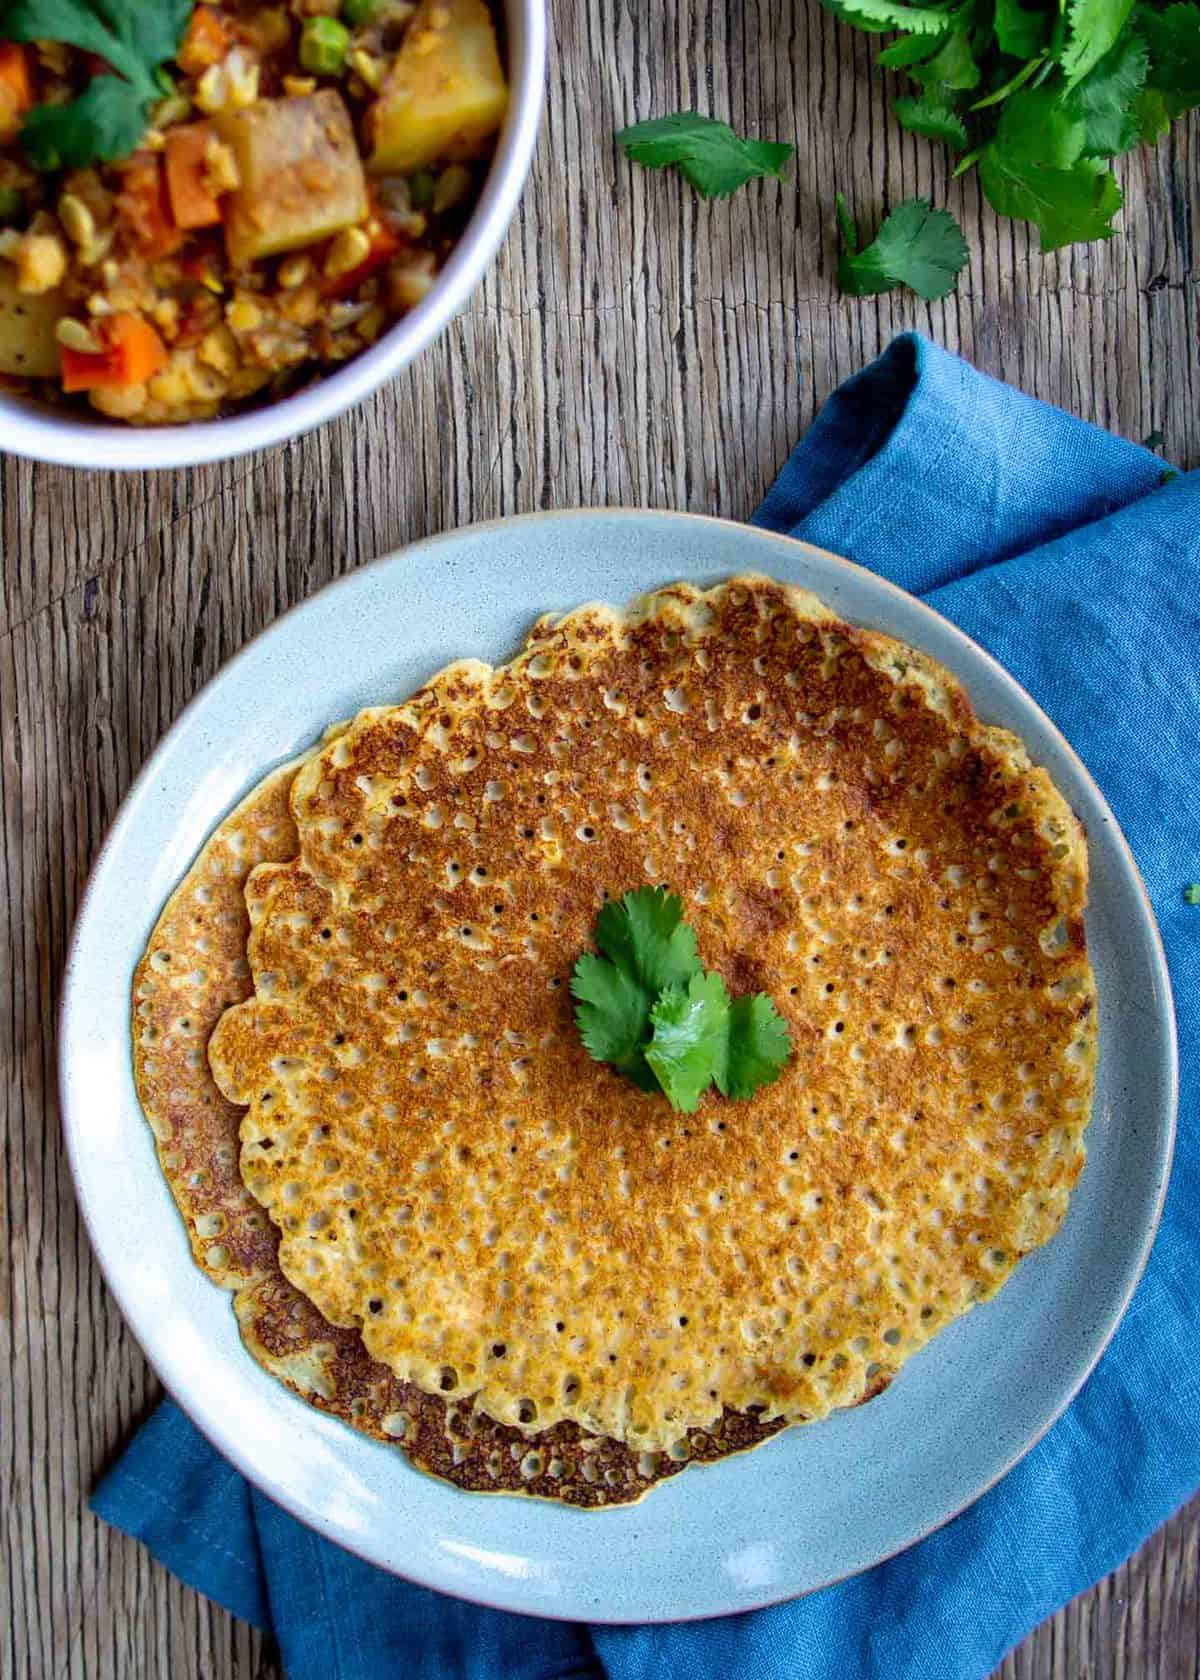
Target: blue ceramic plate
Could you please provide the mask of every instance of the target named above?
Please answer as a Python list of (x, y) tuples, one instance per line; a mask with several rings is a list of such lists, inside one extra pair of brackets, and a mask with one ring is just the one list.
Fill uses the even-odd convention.
[[(435, 1588), (513, 1610), (592, 1620), (667, 1620), (730, 1613), (797, 1595), (874, 1564), (950, 1518), (1005, 1473), (1066, 1406), (1105, 1347), (1136, 1285), (1156, 1226), (1170, 1164), (1175, 1101), (1173, 1019), (1165, 959), (1140, 879), (1110, 810), (1064, 739), (1008, 675), (955, 628), (900, 590), (834, 556), (747, 527), (673, 514), (610, 511), (551, 514), (474, 527), (407, 549), (340, 581), (283, 618), (233, 660), (183, 714), (151, 758), (124, 804), (92, 877), (74, 936), (61, 1018), (61, 1086), (66, 1132), (80, 1203), (111, 1290), (161, 1379), (220, 1450), (279, 1503), (325, 1535), (382, 1566)], [(228, 1297), (195, 1268), (134, 1093), (129, 1045), (129, 980), (161, 905), (212, 827), (261, 775), (362, 705), (405, 695), (450, 659), (473, 654), (497, 662), (516, 650), (535, 615), (598, 598), (618, 602), (679, 577), (705, 581), (749, 569), (808, 586), (850, 621), (887, 632), (930, 653), (959, 676), (983, 717), (1018, 732), (1081, 816), (1091, 837), (1092, 897), (1087, 929), (1100, 992), (1100, 1074), (1087, 1165), (1060, 1235), (1021, 1265), (1002, 1294), (947, 1330), (870, 1406), (783, 1434), (749, 1455), (683, 1473), (637, 1505), (593, 1514), (533, 1501), (464, 1494), (413, 1471), (399, 1452), (361, 1437), (286, 1393), (242, 1351)]]

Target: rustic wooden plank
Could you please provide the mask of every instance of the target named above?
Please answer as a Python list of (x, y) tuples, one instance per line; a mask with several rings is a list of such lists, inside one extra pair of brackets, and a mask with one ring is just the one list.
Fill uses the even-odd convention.
[[(4, 1126), (0, 1257), (0, 1675), (6, 1680), (274, 1680), (279, 1671), (257, 1636), (187, 1590), (81, 1509), (86, 1488), (154, 1398), (156, 1384), (104, 1291), (74, 1208), (54, 1107), (53, 1014), (67, 936), (86, 868), (135, 770), (196, 688), (256, 631), (329, 579), (413, 538), (474, 519), (577, 503), (643, 504), (747, 516), (821, 399), (900, 330), (914, 325), (997, 375), (1133, 438), (1160, 429), (1177, 464), (1200, 465), (1196, 228), (1200, 223), (1200, 123), (1123, 166), (1129, 201), (1120, 235), (1108, 244), (1042, 258), (1021, 231), (983, 211), (973, 182), (948, 184), (942, 157), (892, 124), (869, 46), (808, 1), (557, 0), (546, 131), (522, 212), (487, 283), (435, 349), (354, 415), (269, 454), (188, 473), (90, 477), (6, 459), (0, 481), (3, 589), (0, 593), (0, 946), (8, 982), (0, 994)], [(1200, 1500), (1112, 1577), (1040, 1628), (997, 1672), (1006, 1680), (1168, 1680), (1200, 1674)], [(933, 306), (904, 294), (854, 302), (836, 295), (832, 193), (840, 185), (866, 224), (897, 198), (923, 191), (960, 212), (974, 255), (956, 295)], [(689, 104), (798, 145), (794, 185), (755, 187), (722, 204), (703, 204), (673, 179), (630, 168), (615, 155), (614, 127)]]

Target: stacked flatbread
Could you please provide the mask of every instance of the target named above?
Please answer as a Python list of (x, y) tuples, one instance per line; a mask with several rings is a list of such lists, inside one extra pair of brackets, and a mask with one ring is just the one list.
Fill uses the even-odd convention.
[[(250, 1353), (296, 1391), (461, 1486), (602, 1505), (636, 1498), (661, 1477), (872, 1397), (937, 1330), (998, 1289), (1022, 1256), (1055, 1233), (1082, 1165), (1095, 1065), (1095, 992), (1085, 947), (1086, 849), (1078, 822), (1015, 737), (980, 724), (955, 680), (919, 653), (843, 623), (810, 594), (749, 576), (706, 592), (678, 584), (619, 612), (595, 605), (538, 625), (510, 665), (454, 664), (402, 705), (370, 710), (262, 783), (217, 830), (162, 915), (134, 983), (138, 1087), (199, 1264), (230, 1289)], [(651, 882), (681, 895), (704, 962), (736, 992), (767, 992), (788, 1023), (795, 1051), (782, 1077), (740, 1103), (711, 1092), (689, 1116), (587, 1056), (574, 1025), (569, 980), (603, 900)]]

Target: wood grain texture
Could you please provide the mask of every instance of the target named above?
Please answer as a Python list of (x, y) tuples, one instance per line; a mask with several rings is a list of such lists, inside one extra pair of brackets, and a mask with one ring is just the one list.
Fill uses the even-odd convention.
[[(407, 540), (479, 518), (581, 502), (674, 507), (745, 517), (825, 395), (904, 327), (915, 326), (1022, 388), (1135, 439), (1159, 430), (1176, 465), (1200, 465), (1200, 275), (1193, 239), (1200, 222), (1200, 123), (1123, 166), (1129, 206), (1111, 243), (1040, 258), (1023, 230), (981, 212), (974, 183), (948, 185), (941, 155), (892, 124), (867, 42), (834, 24), (813, 0), (557, 0), (546, 128), (523, 210), (488, 281), (435, 349), (361, 410), (290, 446), (233, 463), (178, 474), (87, 475), (5, 459), (0, 487), (0, 717), (4, 771), (0, 788), (0, 1049), (4, 1121), (0, 1216), (0, 1675), (6, 1680), (267, 1680), (279, 1671), (258, 1637), (183, 1587), (83, 1510), (84, 1491), (155, 1397), (156, 1383), (104, 1290), (76, 1211), (58, 1132), (53, 1073), (54, 1010), (68, 932), (90, 861), (132, 775), (189, 696), (253, 633), (329, 579)], [(999, 1671), (1005, 1680), (1190, 1680), (1200, 1673), (1200, 1503), (1192, 1504), (1112, 1577), (1040, 1627)], [(836, 295), (831, 200), (839, 185), (865, 220), (916, 190), (960, 212), (974, 255), (956, 295), (932, 307), (904, 294), (857, 302)], [(614, 126), (690, 104), (799, 147), (794, 185), (753, 187), (724, 204), (705, 205), (671, 179), (628, 168), (614, 154)]]

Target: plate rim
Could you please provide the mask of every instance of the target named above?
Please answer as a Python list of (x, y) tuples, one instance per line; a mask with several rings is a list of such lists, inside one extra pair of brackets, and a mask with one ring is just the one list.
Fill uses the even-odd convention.
[[(1179, 1090), (1178, 1026), (1170, 973), (1157, 919), (1133, 851), (1102, 790), (1071, 743), (1019, 680), (977, 640), (922, 599), (865, 566), (790, 534), (724, 517), (663, 508), (583, 505), (534, 511), (468, 523), (410, 541), (333, 578), (257, 630), (203, 684), (166, 727), (127, 788), (91, 864), (77, 904), (63, 966), (56, 1012), (56, 1066), (61, 1126), (76, 1201), (96, 1263), (125, 1324), (163, 1388), (216, 1451), (260, 1491), (298, 1521), (366, 1563), (412, 1583), (485, 1608), (559, 1621), (629, 1626), (700, 1622), (767, 1608), (817, 1593), (895, 1558), (957, 1518), (1005, 1478), (1065, 1414), (1107, 1350), (1142, 1279), (1159, 1229), (1172, 1170), (1177, 1133)], [(1002, 688), (1014, 690), (1085, 786), (1116, 843), (1123, 867), (1137, 891), (1142, 927), (1160, 986), (1159, 1009), (1163, 1031), (1164, 1125), (1156, 1159), (1157, 1185), (1153, 1205), (1118, 1300), (1088, 1356), (1073, 1371), (1060, 1399), (1032, 1434), (960, 1504), (870, 1562), (794, 1591), (772, 1590), (763, 1598), (667, 1616), (632, 1616), (592, 1607), (587, 1615), (521, 1604), (518, 1595), (488, 1597), (446, 1586), (442, 1578), (395, 1568), (372, 1555), (289, 1492), (272, 1485), (235, 1440), (218, 1436), (164, 1377), (134, 1324), (133, 1290), (118, 1279), (116, 1263), (105, 1254), (77, 1151), (82, 1146), (68, 1055), (78, 951), (100, 875), (136, 817), (137, 809), (175, 742), (233, 670), (287, 624), (343, 588), (423, 553), (517, 527), (582, 519), (717, 527), (760, 540), (768, 548), (782, 541), (869, 581), (869, 586), (899, 600), (984, 667)], [(638, 1507), (614, 1505), (573, 1515), (599, 1519)], [(976, 701), (965, 678), (960, 678), (971, 702)], [(203, 846), (215, 823), (198, 842)], [(452, 1487), (447, 1492), (472, 1497)]]

